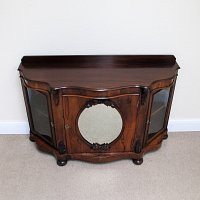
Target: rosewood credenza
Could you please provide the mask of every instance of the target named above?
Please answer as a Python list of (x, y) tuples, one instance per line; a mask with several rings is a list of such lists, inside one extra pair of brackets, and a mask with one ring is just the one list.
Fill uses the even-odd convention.
[(56, 157), (58, 165), (62, 166), (66, 164), (67, 160), (74, 159), (95, 162), (104, 162), (122, 159), (132, 159), (135, 164), (141, 164), (145, 153), (159, 148), (163, 140), (167, 138), (167, 127), (173, 95), (178, 71), (179, 67), (173, 55), (72, 55), (68, 56), (25, 56), (22, 58), (19, 70), (28, 117), (30, 128), (30, 140), (35, 141), (39, 149), (51, 153)]

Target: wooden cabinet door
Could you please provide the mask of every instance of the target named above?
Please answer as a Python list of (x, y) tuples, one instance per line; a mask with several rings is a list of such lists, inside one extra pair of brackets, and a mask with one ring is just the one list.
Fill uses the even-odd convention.
[[(65, 125), (65, 134), (68, 154), (80, 153), (105, 152), (103, 153), (110, 152), (129, 152), (133, 151), (134, 140), (135, 138), (137, 126), (137, 118), (139, 106), (140, 98), (140, 94), (123, 94), (125, 95), (120, 95), (107, 98), (97, 98), (85, 96), (77, 95), (64, 95), (63, 98), (64, 115)], [(122, 127), (120, 132), (117, 138), (112, 141), (108, 143), (101, 143), (95, 142), (91, 143), (84, 138), (80, 131), (79, 122), (79, 117), (84, 110), (97, 105), (102, 105), (109, 106), (118, 111), (121, 117), (122, 123)], [(89, 124), (94, 123), (92, 121), (87, 123)]]

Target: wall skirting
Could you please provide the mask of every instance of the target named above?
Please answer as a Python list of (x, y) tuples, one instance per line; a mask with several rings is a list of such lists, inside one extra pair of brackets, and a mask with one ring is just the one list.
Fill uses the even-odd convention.
[[(200, 119), (187, 119), (181, 120), (181, 119), (179, 120), (169, 120), (169, 123), (168, 128), (169, 132), (176, 132), (193, 131), (200, 131)], [(29, 132), (29, 127), (28, 123), (24, 121), (20, 122), (6, 121), (1, 121), (0, 124), (0, 134), (28, 134)]]
[(23, 121), (19, 122), (7, 121), (0, 121), (0, 134), (29, 134), (29, 127), (28, 122)]
[(181, 119), (177, 120), (169, 120), (168, 127), (169, 132), (176, 132), (193, 131), (200, 131), (200, 119)]

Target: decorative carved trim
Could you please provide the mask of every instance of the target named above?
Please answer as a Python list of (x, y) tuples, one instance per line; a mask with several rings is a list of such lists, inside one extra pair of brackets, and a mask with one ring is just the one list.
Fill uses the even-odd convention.
[(60, 154), (64, 154), (66, 151), (66, 146), (65, 145), (62, 141), (58, 143), (58, 149)]
[(93, 99), (87, 102), (85, 107), (88, 108), (94, 106), (98, 104), (103, 104), (107, 106), (112, 106), (110, 107), (114, 108), (117, 106), (109, 99)]
[(142, 145), (140, 141), (141, 140), (137, 140), (134, 147), (134, 152), (137, 153), (141, 153), (142, 149)]
[(108, 143), (98, 144), (99, 143), (94, 143), (91, 145), (91, 149), (99, 151), (107, 151), (110, 147)]

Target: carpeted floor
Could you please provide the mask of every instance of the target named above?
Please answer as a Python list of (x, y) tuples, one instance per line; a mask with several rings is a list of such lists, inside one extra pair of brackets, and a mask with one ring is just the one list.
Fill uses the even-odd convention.
[(139, 166), (134, 165), (131, 160), (124, 160), (103, 164), (95, 164), (78, 161), (68, 161), (67, 165), (63, 167), (58, 167), (53, 156), (40, 152), (35, 147), (35, 143), (30, 143), (27, 135), (0, 135), (0, 200), (103, 200), (195, 200), (200, 200), (200, 132), (188, 132), (186, 133), (169, 133), (169, 138), (163, 144), (160, 150), (145, 155), (143, 164)]

